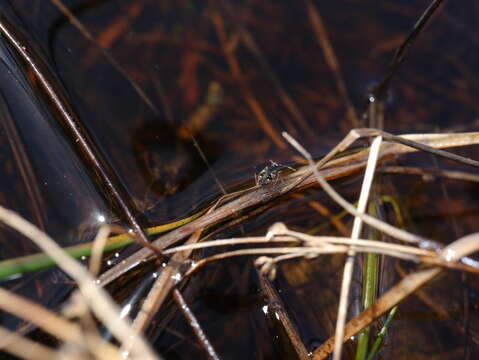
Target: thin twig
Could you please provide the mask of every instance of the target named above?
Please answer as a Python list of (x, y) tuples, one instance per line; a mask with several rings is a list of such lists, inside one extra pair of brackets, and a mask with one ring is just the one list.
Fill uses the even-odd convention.
[(177, 303), (180, 310), (183, 314), (190, 325), (191, 328), (195, 334), (202, 348), (206, 351), (209, 358), (213, 360), (218, 360), (220, 359), (208, 338), (202, 329), (200, 324), (193, 313), (181, 294), (176, 287), (173, 291), (173, 297)]
[(0, 326), (0, 337), (1, 339), (0, 348), (5, 351), (20, 358), (35, 360), (42, 360), (59, 359), (58, 353), (53, 349), (41, 344), (28, 339), (6, 329)]
[(267, 311), (270, 316), (274, 316), (275, 319), (278, 319), (287, 335), (297, 355), (300, 360), (305, 360), (309, 359), (308, 352), (286, 310), (282, 300), (269, 279), (258, 273), (261, 288), (267, 303)]
[(389, 67), (389, 70), (382, 80), (372, 91), (373, 96), (383, 100), (386, 97), (390, 82), (392, 78), (396, 73), (408, 54), (410, 48), (422, 30), (440, 5), (442, 4), (443, 0), (433, 0), (428, 6), (416, 23), (414, 24), (413, 28), (399, 48), (397, 49)]

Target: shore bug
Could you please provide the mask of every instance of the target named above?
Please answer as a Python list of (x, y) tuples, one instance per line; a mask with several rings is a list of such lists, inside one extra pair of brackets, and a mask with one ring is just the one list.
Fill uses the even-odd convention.
[(281, 171), (285, 169), (289, 169), (296, 170), (288, 166), (282, 165), (270, 160), (271, 164), (262, 169), (257, 175), (255, 173), (255, 181), (257, 186), (263, 186), (272, 183), (273, 181), (276, 182)]

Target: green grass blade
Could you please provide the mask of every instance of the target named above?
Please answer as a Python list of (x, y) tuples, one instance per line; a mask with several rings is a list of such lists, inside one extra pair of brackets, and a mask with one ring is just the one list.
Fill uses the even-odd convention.
[(367, 358), (367, 360), (372, 360), (379, 350), (383, 340), (387, 333), (389, 326), (397, 311), (397, 306), (393, 308), (392, 308), (388, 314), (388, 315), (385, 322), (373, 344), (371, 348), (370, 352)]
[[(367, 309), (372, 305), (376, 298), (378, 278), (377, 277), (379, 259), (378, 254), (368, 253), (365, 260), (364, 267), (362, 302), (363, 309)], [(368, 351), (370, 327), (369, 326), (360, 333), (358, 338), (358, 342), (355, 359), (358, 360), (365, 360)], [(368, 227), (369, 232), (368, 239), (376, 240), (379, 238), (377, 230), (371, 227)], [(371, 202), (368, 207), (368, 213), (377, 218), (377, 214), (374, 202)]]
[[(55, 262), (46, 255), (41, 253), (5, 260), (0, 262), (0, 280), (22, 275), (26, 273), (43, 269), (56, 265)], [(155, 235), (172, 230), (188, 223), (195, 219), (205, 212), (201, 211), (186, 218), (163, 225), (151, 227), (146, 229), (147, 235)], [(108, 238), (104, 248), (105, 252), (114, 250), (125, 246), (133, 242), (133, 238), (126, 234), (120, 234)], [(93, 242), (86, 243), (64, 248), (64, 250), (74, 258), (90, 257)]]

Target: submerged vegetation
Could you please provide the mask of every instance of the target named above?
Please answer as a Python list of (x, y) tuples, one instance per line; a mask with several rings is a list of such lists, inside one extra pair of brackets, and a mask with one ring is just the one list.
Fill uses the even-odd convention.
[[(0, 260), (1, 355), (32, 359), (199, 358), (222, 359), (243, 358), (332, 359), (474, 358), (479, 352), (476, 333), (479, 235), (477, 231), (478, 135), (470, 118), (477, 115), (474, 56), (463, 49), (478, 45), (469, 24), (467, 5), (433, 0), (423, 9), (418, 4), (357, 2), (350, 0), (325, 4), (310, 0), (294, 2), (228, 1), (136, 1), (129, 4), (109, 1), (21, 1), (0, 6), (1, 61), (0, 76), (0, 117), (4, 139), (0, 211), (2, 256)], [(362, 23), (341, 6), (354, 7)], [(378, 18), (367, 18), (367, 6)], [(438, 73), (449, 78), (441, 84)]]

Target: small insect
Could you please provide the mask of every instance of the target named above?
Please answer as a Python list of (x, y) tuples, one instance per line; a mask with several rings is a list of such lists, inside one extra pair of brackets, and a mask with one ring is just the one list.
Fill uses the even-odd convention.
[(271, 164), (267, 166), (258, 173), (260, 174), (255, 175), (255, 179), (256, 185), (261, 186), (269, 184), (274, 181), (276, 182), (281, 171), (285, 169), (289, 169), (296, 170), (288, 166), (282, 165), (270, 160)]

